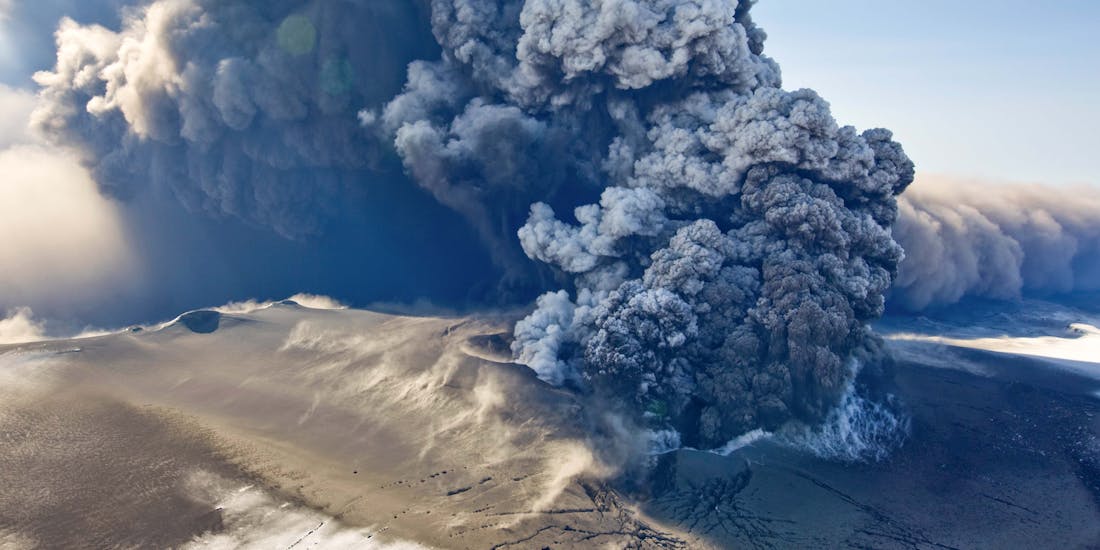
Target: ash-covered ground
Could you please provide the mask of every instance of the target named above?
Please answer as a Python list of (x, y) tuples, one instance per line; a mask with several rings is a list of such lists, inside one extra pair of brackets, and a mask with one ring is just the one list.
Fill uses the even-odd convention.
[(1006, 341), (1043, 336), (1087, 342), (1090, 311), (1035, 301), (960, 318), (955, 310), (936, 317), (888, 317), (878, 327), (897, 359), (885, 387), (906, 427), (903, 441), (880, 459), (848, 460), (837, 450), (874, 431), (857, 409), (833, 419), (832, 430), (805, 435), (756, 433), (717, 452), (677, 449), (655, 454), (647, 435), (578, 394), (542, 383), (529, 368), (509, 362), (505, 337), (510, 317), (413, 317), (356, 310), (322, 310), (284, 303), (190, 313), (169, 324), (87, 338), (0, 347), (0, 485), (0, 546), (16, 548), (182, 547), (187, 548), (504, 548), (619, 547), (1094, 548), (1100, 541), (1100, 379), (1083, 364), (965, 345), (999, 333)]

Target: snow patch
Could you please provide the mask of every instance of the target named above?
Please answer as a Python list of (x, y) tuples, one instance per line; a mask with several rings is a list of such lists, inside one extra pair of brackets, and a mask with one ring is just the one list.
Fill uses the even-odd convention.
[(974, 338), (964, 338), (906, 332), (902, 332), (886, 336), (887, 339), (897, 342), (921, 342), (1003, 353), (1046, 360), (1054, 364), (1100, 379), (1100, 328), (1090, 324), (1080, 323), (1071, 323), (1067, 325), (1065, 337), (1052, 335), (1029, 337), (998, 336)]
[(222, 516), (224, 529), (216, 533), (206, 533), (185, 546), (186, 550), (259, 549), (300, 547), (307, 548), (351, 548), (397, 550), (418, 550), (427, 548), (418, 544), (402, 541), (379, 542), (376, 537), (383, 529), (356, 528), (342, 523), (337, 519), (313, 510), (278, 501), (266, 492), (251, 485), (233, 489), (226, 480), (205, 472), (195, 472), (190, 479), (191, 489), (197, 493), (214, 496)]

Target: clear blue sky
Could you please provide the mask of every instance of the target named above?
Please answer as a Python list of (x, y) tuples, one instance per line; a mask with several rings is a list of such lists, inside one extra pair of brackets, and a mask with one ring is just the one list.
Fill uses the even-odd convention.
[(787, 88), (813, 87), (832, 103), (838, 121), (862, 128), (881, 126), (893, 129), (917, 164), (919, 172), (1003, 180), (1054, 183), (1100, 183), (1100, 0), (925, 0), (921, 1), (873, 0), (761, 0), (754, 10), (755, 20), (770, 33), (765, 51), (781, 63)]

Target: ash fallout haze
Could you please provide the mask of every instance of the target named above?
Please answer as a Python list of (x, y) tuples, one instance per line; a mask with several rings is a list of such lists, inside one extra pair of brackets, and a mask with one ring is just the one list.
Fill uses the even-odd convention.
[(1080, 1), (894, 5), (858, 0), (823, 3), (788, 0), (0, 0), (0, 486), (0, 547), (248, 547), (382, 548), (627, 547), (1092, 548), (1100, 543), (1100, 194), (1090, 154), (1097, 146), (1100, 45), (1090, 38), (1100, 8)]

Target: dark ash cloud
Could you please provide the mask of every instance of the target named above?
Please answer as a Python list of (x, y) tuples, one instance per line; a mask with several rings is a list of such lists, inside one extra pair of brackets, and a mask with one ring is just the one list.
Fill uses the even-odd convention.
[[(64, 21), (58, 33), (58, 63), (35, 79), (42, 86), (35, 124), (55, 142), (77, 147), (103, 190), (114, 197), (174, 197), (190, 210), (263, 227), (300, 241), (330, 238), (332, 226), (366, 208), (384, 217), (358, 226), (405, 235), (421, 223), (428, 234), (458, 235), (408, 196), (415, 191), (459, 215), (496, 267), (482, 281), (496, 301), (518, 301), (544, 289), (534, 312), (516, 326), (515, 355), (552, 382), (574, 384), (607, 395), (639, 419), (683, 432), (686, 444), (716, 446), (748, 430), (823, 419), (849, 387), (859, 360), (873, 356), (878, 345), (866, 324), (880, 315), (903, 252), (888, 230), (897, 217), (896, 197), (913, 179), (913, 165), (887, 130), (858, 131), (834, 121), (827, 103), (811, 90), (783, 91), (778, 65), (764, 54), (765, 33), (752, 21), (749, 0), (435, 0), (397, 4), (367, 1), (227, 3), (210, 0), (158, 0), (129, 13), (115, 30)], [(403, 189), (389, 171), (398, 163), (417, 188)], [(382, 173), (390, 196), (372, 192)], [(347, 296), (326, 288), (298, 289)]]
[(1016, 299), (1024, 295), (1054, 295), (1100, 290), (1100, 199), (1093, 188), (1083, 188), (956, 181), (946, 178), (924, 177), (900, 199), (900, 218), (893, 229), (895, 238), (904, 246), (906, 256), (891, 295), (891, 304), (912, 311), (953, 304), (968, 296), (997, 299)]
[(302, 238), (321, 233), (326, 220), (338, 213), (347, 189), (362, 184), (362, 172), (377, 162), (377, 148), (356, 121), (356, 110), (388, 99), (400, 88), (400, 74), (409, 60), (434, 54), (430, 38), (415, 31), (424, 28), (426, 16), (415, 3), (339, 2), (298, 2), (228, 3), (202, 0), (157, 1), (127, 11), (118, 30), (63, 19), (57, 32), (57, 65), (36, 75), (41, 101), (33, 119), (36, 127), (55, 143), (79, 148), (105, 193), (126, 199), (151, 187), (168, 190), (190, 209), (265, 225), (288, 237)]
[[(515, 354), (548, 381), (582, 385), (612, 397), (637, 415), (681, 430), (689, 444), (716, 445), (756, 427), (773, 428), (790, 420), (818, 421), (836, 404), (854, 376), (853, 360), (876, 347), (866, 323), (880, 315), (902, 251), (888, 233), (896, 215), (895, 198), (913, 178), (913, 165), (885, 130), (858, 131), (835, 124), (827, 103), (810, 90), (782, 91), (778, 66), (763, 54), (764, 34), (750, 18), (751, 1), (620, 0), (615, 2), (434, 0), (432, 29), (443, 50), (441, 60), (411, 66), (405, 91), (381, 111), (362, 112), (364, 124), (392, 137), (412, 177), (473, 220), (490, 220), (535, 197), (518, 235), (525, 255), (553, 267), (565, 289), (542, 295), (534, 312), (516, 326)], [(511, 164), (518, 155), (537, 166), (548, 158), (566, 166), (564, 176), (519, 171)], [(494, 140), (523, 148), (507, 152), (477, 146)], [(582, 148), (562, 148), (560, 135)]]

